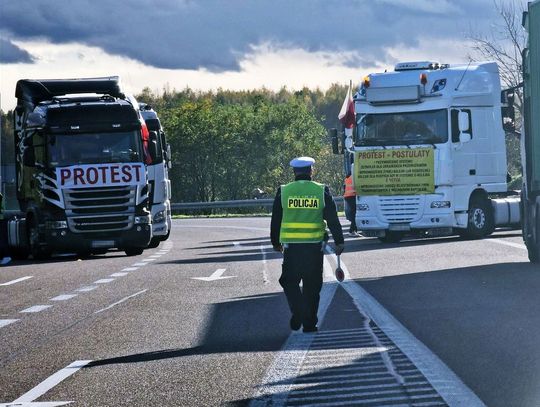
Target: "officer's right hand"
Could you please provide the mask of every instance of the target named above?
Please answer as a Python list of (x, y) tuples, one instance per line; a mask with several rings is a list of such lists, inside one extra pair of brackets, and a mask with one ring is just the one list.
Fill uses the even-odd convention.
[(343, 243), (341, 244), (336, 244), (335, 247), (335, 251), (336, 255), (340, 255), (344, 250), (344, 245)]
[(276, 245), (273, 246), (273, 247), (275, 251), (282, 252), (283, 252), (283, 246), (280, 244)]

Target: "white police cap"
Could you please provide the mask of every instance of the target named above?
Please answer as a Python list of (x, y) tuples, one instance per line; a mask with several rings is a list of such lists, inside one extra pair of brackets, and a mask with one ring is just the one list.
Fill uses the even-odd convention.
[(294, 168), (301, 168), (308, 167), (312, 166), (315, 162), (314, 158), (308, 157), (297, 157), (290, 161), (290, 166)]

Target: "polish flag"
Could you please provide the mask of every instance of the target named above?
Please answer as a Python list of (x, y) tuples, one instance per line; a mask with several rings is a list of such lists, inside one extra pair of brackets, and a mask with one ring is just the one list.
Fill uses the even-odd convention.
[(352, 96), (352, 82), (351, 82), (348, 89), (347, 93), (340, 111), (338, 115), (338, 118), (345, 128), (347, 134), (347, 128), (352, 134), (352, 128), (354, 127), (355, 121), (354, 102)]

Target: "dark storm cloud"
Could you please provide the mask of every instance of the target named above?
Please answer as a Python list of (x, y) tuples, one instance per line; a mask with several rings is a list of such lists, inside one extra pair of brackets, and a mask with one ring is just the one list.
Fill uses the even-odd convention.
[(33, 59), (31, 55), (26, 51), (20, 48), (7, 39), (0, 37), (0, 63), (32, 63)]
[(351, 51), (357, 54), (346, 64), (388, 60), (387, 48), (428, 44), (434, 39), (464, 39), (464, 33), (471, 23), (481, 28), (495, 15), (492, 0), (376, 0), (317, 0), (269, 0), (265, 1), (221, 0), (120, 0), (103, 2), (92, 0), (26, 0), (22, 2), (11, 1), (2, 3), (2, 28), (14, 38), (26, 39), (45, 38), (55, 43), (78, 42), (102, 48), (107, 52), (132, 58), (154, 67), (177, 69), (237, 70), (243, 57), (259, 44), (271, 44), (275, 47), (296, 47), (311, 51)]

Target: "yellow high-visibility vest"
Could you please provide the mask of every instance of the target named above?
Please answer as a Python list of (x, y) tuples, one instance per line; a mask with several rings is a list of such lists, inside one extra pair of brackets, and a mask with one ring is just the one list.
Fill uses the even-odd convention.
[(326, 223), (323, 219), (324, 201), (324, 185), (316, 182), (304, 180), (298, 180), (290, 183), (281, 187), (281, 201), (283, 213), (280, 231), (280, 243), (307, 243), (320, 242), (324, 239), (324, 235), (326, 228)]

